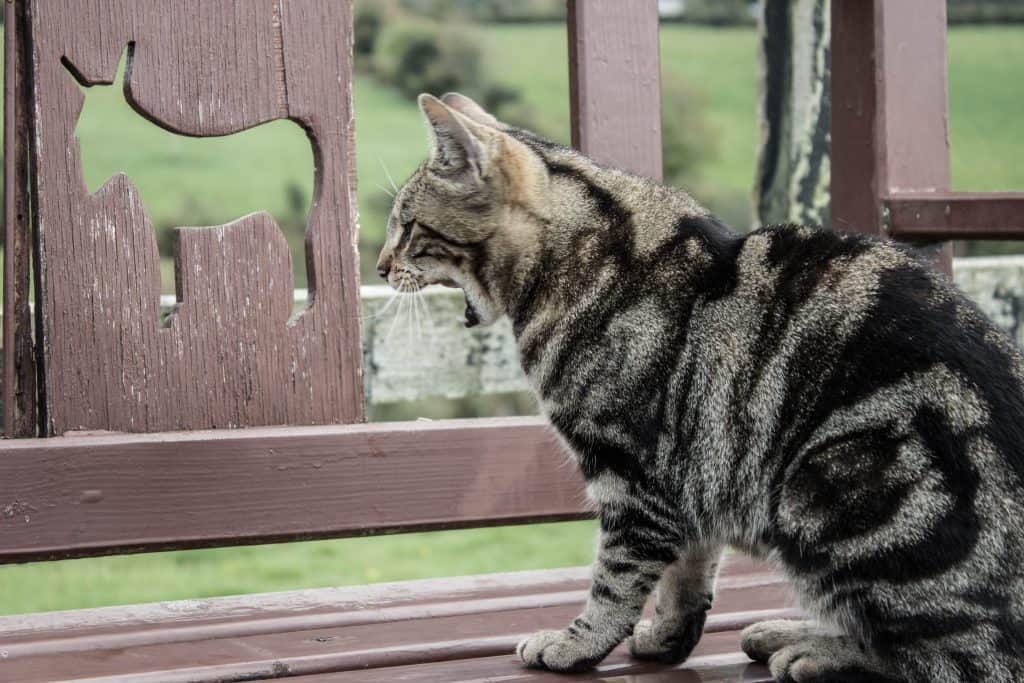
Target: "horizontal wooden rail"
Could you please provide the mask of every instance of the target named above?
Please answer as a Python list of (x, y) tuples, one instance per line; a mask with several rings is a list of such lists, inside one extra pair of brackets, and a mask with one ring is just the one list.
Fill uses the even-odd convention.
[(982, 193), (948, 192), (950, 193), (896, 194), (884, 198), (885, 220), (890, 236), (903, 239), (939, 240), (960, 239), (985, 240), (1005, 240), (1024, 239), (1024, 193)]
[(589, 516), (577, 468), (566, 465), (564, 453), (540, 418), (498, 418), (486, 419), (312, 427), (269, 428), (138, 435), (83, 435), (0, 442), (0, 563), (179, 548), (243, 544), (574, 519)]

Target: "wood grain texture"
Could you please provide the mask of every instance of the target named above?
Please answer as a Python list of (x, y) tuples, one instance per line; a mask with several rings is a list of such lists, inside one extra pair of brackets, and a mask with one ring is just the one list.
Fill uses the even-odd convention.
[(3, 382), (3, 435), (10, 437), (33, 437), (37, 433), (35, 352), (29, 299), (30, 292), (32, 238), (28, 185), (28, 154), (29, 132), (28, 109), (28, 82), (25, 76), (25, 2), (4, 2), (4, 225)]
[(378, 533), (582, 518), (588, 515), (578, 469), (565, 465), (565, 456), (548, 427), (539, 418), (503, 418), (297, 428), (256, 428), (240, 431), (58, 437), (40, 441), (17, 440), (0, 443), (0, 479), (4, 484), (0, 521), (0, 563), (172, 548), (280, 541)]
[(570, 96), (573, 145), (600, 163), (618, 167), (660, 181), (662, 177), (660, 70), (657, 2), (653, 0), (568, 0), (568, 15)]
[[(456, 660), (465, 665), (471, 658), (486, 665), (487, 676), (517, 676), (522, 668), (509, 654), (518, 638), (536, 628), (560, 627), (577, 614), (586, 597), (590, 572), (584, 568), (566, 569), (299, 591), (253, 596), (120, 607), (0, 618), (0, 642), (6, 655), (2, 670), (20, 681), (49, 681), (66, 679), (156, 681), (216, 681), (268, 678), (285, 673), (291, 676), (351, 673), (353, 680), (394, 680), (391, 671), (416, 665), (439, 676), (444, 662)], [(796, 615), (783, 578), (762, 564), (741, 556), (730, 556), (724, 564), (716, 598), (695, 663), (680, 668), (691, 669), (723, 663), (720, 659), (701, 660), (727, 654), (737, 663), (737, 630), (757, 619)], [(601, 667), (605, 674), (627, 665), (627, 673), (652, 673), (665, 668), (623, 660), (621, 650)], [(180, 657), (186, 647), (190, 657)]]
[(885, 200), (886, 216), (890, 233), (897, 237), (907, 239), (938, 239), (1001, 240), (1024, 239), (1024, 193), (948, 193), (901, 193), (892, 195)]
[[(31, 4), (35, 179), (38, 208), (34, 220), (40, 246), (39, 312), (43, 347), (46, 434), (99, 429), (133, 432), (268, 425), (348, 423), (363, 419), (355, 211), (352, 182), (351, 3), (334, 0), (180, 0), (84, 0), (60, 5), (38, 1)], [(92, 195), (84, 185), (75, 126), (84, 99), (78, 84), (112, 83), (120, 55), (128, 49), (124, 94), (138, 113), (171, 131), (194, 136), (223, 135), (286, 117), (306, 129), (314, 151), (316, 184), (305, 236), (311, 295), (308, 307), (290, 318), (293, 281), (291, 258), (278, 225), (262, 211), (220, 227), (180, 229), (177, 268), (178, 309), (165, 326), (160, 324), (158, 255), (153, 228), (130, 178), (118, 174)]]
[[(754, 663), (738, 650), (739, 633), (725, 633), (705, 636), (698, 645), (693, 656), (685, 663), (674, 667), (645, 664), (632, 659), (620, 646), (592, 671), (573, 675), (571, 680), (631, 683), (772, 683), (773, 679), (766, 666)], [(516, 657), (505, 656), (422, 664), (361, 672), (343, 672), (297, 677), (294, 683), (378, 683), (383, 675), (390, 683), (434, 683), (441, 680), (450, 683), (477, 683), (490, 680), (499, 672), (502, 683), (565, 683), (565, 675), (516, 666)]]

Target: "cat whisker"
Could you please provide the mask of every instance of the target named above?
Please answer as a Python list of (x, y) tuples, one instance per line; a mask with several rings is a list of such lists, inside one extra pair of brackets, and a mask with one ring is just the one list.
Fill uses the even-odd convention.
[(375, 186), (382, 191), (392, 199), (396, 197), (395, 193), (388, 189), (378, 183), (375, 183)]
[(428, 301), (423, 293), (424, 288), (420, 288), (417, 292), (417, 296), (420, 300), (428, 325), (428, 329), (432, 331), (434, 328), (434, 322), (432, 318), (432, 314), (430, 312), (430, 306)]
[(360, 316), (360, 320), (368, 320), (380, 317), (384, 315), (396, 300), (398, 297), (398, 293), (392, 289), (391, 295), (383, 307), (375, 313), (368, 315)]
[(398, 306), (392, 319), (391, 324), (385, 336), (385, 345), (388, 345), (398, 320), (400, 318), (403, 311), (405, 302), (404, 297), (401, 296), (400, 292), (396, 292), (395, 298), (398, 299)]
[(395, 194), (397, 194), (399, 190), (392, 176), (388, 170), (384, 162), (382, 157), (378, 156), (379, 161), (385, 174), (393, 189)]
[(417, 341), (422, 341), (423, 336), (422, 323), (422, 315), (420, 310), (421, 302), (419, 298), (420, 286), (414, 282), (412, 284), (413, 290), (411, 294), (413, 308), (415, 319), (415, 329)]

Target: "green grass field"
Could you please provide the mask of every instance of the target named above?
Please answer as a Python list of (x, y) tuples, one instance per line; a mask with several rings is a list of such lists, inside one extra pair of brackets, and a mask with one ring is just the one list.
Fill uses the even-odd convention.
[[(570, 565), (588, 562), (593, 548), (593, 522), (502, 528), (104, 558), (0, 567), (0, 614), (400, 579)], [(219, 223), (261, 207), (270, 210), (285, 228), (293, 248), (300, 248), (299, 225), (312, 188), (312, 160), (308, 142), (296, 125), (280, 121), (231, 138), (194, 140), (168, 135), (131, 112), (117, 87), (91, 91), (79, 126), (88, 187), (95, 188), (114, 172), (125, 169), (136, 183), (156, 227)], [(950, 35), (951, 132), (955, 188), (977, 190), (1024, 189), (1024, 133), (1019, 112), (1024, 111), (1024, 27), (955, 28)], [(756, 34), (751, 30), (716, 30), (675, 25), (663, 28), (661, 40), (663, 67), (685, 77), (704, 103), (718, 151), (698, 172), (700, 192), (713, 207), (731, 205), (750, 194), (756, 151)], [(360, 75), (355, 86), (361, 244), (365, 274), (381, 239), (387, 206), (385, 164), (400, 183), (425, 154), (424, 129), (414, 104)], [(545, 25), (482, 28), (491, 61), (504, 80), (521, 88), (544, 127), (568, 138), (568, 91), (564, 26)], [(166, 271), (164, 289), (172, 291), (172, 276)], [(301, 269), (296, 284), (305, 285)]]

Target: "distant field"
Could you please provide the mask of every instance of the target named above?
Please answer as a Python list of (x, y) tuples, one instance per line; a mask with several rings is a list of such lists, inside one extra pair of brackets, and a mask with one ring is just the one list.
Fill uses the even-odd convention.
[[(399, 579), (581, 564), (592, 554), (594, 523), (580, 523), (421, 534), (257, 547), (175, 552), (0, 568), (0, 613), (9, 613)], [(186, 140), (167, 135), (133, 114), (116, 88), (104, 88), (92, 95), (81, 124), (89, 187), (95, 187), (115, 170), (128, 170), (157, 226), (225, 221), (257, 207), (269, 208), (282, 223), (293, 224), (297, 189), (301, 207), (310, 200), (312, 163), (308, 144), (299, 128), (284, 121), (246, 133), (244, 146), (236, 140)], [(1024, 189), (1024, 87), (1024, 27), (956, 28), (950, 35), (951, 130), (954, 184), (960, 190)], [(700, 170), (700, 190), (711, 199), (732, 204), (750, 194), (755, 156), (756, 36), (752, 30), (713, 30), (672, 25), (661, 32), (662, 68), (679, 72), (701, 96), (715, 132), (718, 154)], [(387, 209), (383, 161), (400, 183), (425, 154), (424, 131), (414, 104), (361, 75), (355, 85), (359, 198), (365, 273), (381, 237)], [(544, 126), (568, 136), (568, 93), (564, 26), (542, 25), (482, 29), (504, 79), (522, 89)], [(297, 231), (288, 234), (294, 249), (302, 242)]]

